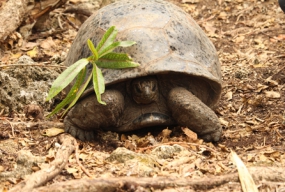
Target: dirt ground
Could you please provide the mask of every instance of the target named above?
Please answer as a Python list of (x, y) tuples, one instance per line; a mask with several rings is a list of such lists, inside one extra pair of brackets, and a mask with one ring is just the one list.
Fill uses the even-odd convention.
[[(130, 133), (120, 134), (108, 132), (98, 132), (96, 142), (82, 142), (77, 139), (77, 150), (65, 159), (66, 164), (53, 179), (41, 186), (50, 186), (69, 181), (74, 186), (78, 185), (74, 179), (103, 179), (101, 181), (119, 182), (111, 179), (118, 178), (123, 182), (130, 180), (133, 185), (115, 186), (113, 191), (242, 191), (240, 180), (249, 180), (244, 176), (239, 176), (240, 181), (234, 175), (237, 171), (231, 152), (235, 151), (249, 170), (259, 191), (285, 191), (284, 171), (285, 161), (285, 86), (285, 69), (283, 48), (285, 51), (285, 15), (278, 6), (277, 0), (185, 0), (177, 1), (173, 2), (181, 7), (192, 16), (203, 29), (214, 44), (216, 48), (220, 59), (223, 78), (223, 90), (220, 101), (215, 111), (219, 118), (223, 127), (223, 135), (220, 141), (216, 143), (207, 143), (195, 138), (187, 128), (176, 127), (148, 129)], [(13, 113), (0, 113), (0, 190), (6, 191), (15, 187), (20, 182), (28, 178), (30, 174), (43, 170), (55, 161), (60, 147), (59, 141), (62, 125), (59, 119), (55, 118), (49, 121), (35, 122), (24, 117), (24, 111), (20, 110)], [(71, 26), (67, 20), (63, 20), (67, 29), (63, 33), (28, 41), (38, 47), (36, 55), (30, 53), (34, 50), (16, 46), (2, 50), (1, 65), (9, 65), (14, 62), (22, 55), (29, 55), (32, 59), (40, 64), (50, 63), (53, 54), (57, 54), (61, 57), (65, 56), (76, 34), (77, 29)], [(262, 174), (268, 169), (273, 170), (271, 179), (265, 180)], [(187, 181), (198, 181), (202, 184), (182, 183), (183, 179)], [(44, 107), (44, 114), (49, 113)], [(74, 19), (74, 16), (63, 15)], [(156, 185), (149, 183), (157, 181)], [(61, 8), (58, 12), (65, 10)], [(48, 66), (41, 67), (52, 68)]]

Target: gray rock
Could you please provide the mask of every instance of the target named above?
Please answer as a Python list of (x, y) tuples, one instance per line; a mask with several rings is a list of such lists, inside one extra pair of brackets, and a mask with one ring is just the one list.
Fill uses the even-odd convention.
[(186, 149), (179, 145), (174, 144), (176, 145), (171, 146), (167, 145), (163, 145), (155, 148), (151, 151), (151, 155), (153, 155), (160, 159), (164, 159), (173, 158), (173, 156), (179, 153), (184, 150)]
[[(22, 112), (25, 105), (32, 104), (37, 104), (41, 106), (46, 110), (50, 110), (53, 105), (53, 101), (49, 102), (46, 102), (45, 99), (47, 95), (53, 81), (58, 75), (58, 69), (45, 67), (36, 66), (34, 61), (30, 57), (26, 56), (21, 56), (15, 66), (13, 66), (1, 71), (0, 74), (0, 111), (4, 111), (4, 113)], [(26, 64), (28, 66), (22, 66)]]

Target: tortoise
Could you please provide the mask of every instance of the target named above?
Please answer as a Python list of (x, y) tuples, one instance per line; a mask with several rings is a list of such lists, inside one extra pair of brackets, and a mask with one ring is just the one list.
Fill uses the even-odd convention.
[(100, 9), (85, 21), (80, 28), (67, 56), (65, 63), (68, 66), (82, 58), (90, 56), (91, 52), (86, 44), (87, 39), (91, 39), (95, 46), (109, 27), (116, 26), (118, 31), (117, 40), (132, 40), (138, 42), (130, 47), (117, 49), (116, 51), (128, 53), (134, 61), (140, 63), (140, 67), (128, 69), (102, 69), (105, 80), (106, 90), (102, 97), (102, 101), (106, 101), (106, 105), (99, 104), (94, 94), (93, 86), (88, 87), (79, 102), (69, 111), (64, 120), (65, 131), (82, 140), (94, 140), (94, 131), (99, 129), (120, 132), (125, 132), (149, 127), (179, 125), (187, 127), (198, 134), (198, 136), (206, 141), (217, 141), (221, 138), (222, 129), (217, 116), (212, 109), (219, 100), (221, 92), (221, 73), (219, 61), (215, 47), (195, 21), (179, 7), (169, 2), (161, 0), (121, 0)]

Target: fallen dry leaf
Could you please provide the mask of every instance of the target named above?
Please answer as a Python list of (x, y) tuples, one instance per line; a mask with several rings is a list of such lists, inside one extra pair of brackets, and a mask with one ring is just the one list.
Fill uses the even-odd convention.
[(220, 19), (225, 20), (227, 18), (228, 14), (225, 12), (221, 12), (218, 17)]
[(232, 100), (233, 93), (234, 92), (230, 91), (226, 93), (225, 96), (226, 97), (228, 101)]
[(258, 93), (262, 91), (263, 90), (267, 89), (268, 87), (269, 86), (258, 83), (257, 88), (255, 91), (255, 92), (259, 92)]
[(62, 133), (64, 133), (64, 129), (58, 128), (53, 127), (53, 128), (46, 129), (43, 133), (43, 135), (50, 137), (52, 137), (58, 135)]
[(40, 47), (44, 49), (51, 49), (55, 47), (56, 45), (56, 44), (50, 36), (49, 38), (48, 38), (44, 40), (40, 43)]
[(279, 92), (273, 91), (265, 91), (265, 96), (268, 98), (276, 98), (274, 99), (279, 98), (281, 97), (281, 96)]
[(231, 154), (231, 158), (233, 162), (236, 166), (238, 170), (240, 183), (241, 183), (243, 191), (246, 192), (258, 192), (257, 186), (255, 184), (253, 179), (248, 170), (242, 161), (234, 151), (232, 151)]
[(229, 124), (230, 123), (222, 118), (219, 118), (219, 120), (221, 124), (226, 126), (226, 128)]
[(183, 0), (180, 2), (185, 3), (193, 3), (191, 4), (195, 3), (199, 3), (201, 1), (199, 0)]
[(32, 58), (37, 56), (38, 52), (38, 48), (36, 47), (35, 46), (32, 50), (27, 52), (27, 55), (31, 57)]
[(189, 139), (191, 141), (197, 141), (198, 139), (198, 138), (197, 134), (189, 129), (190, 128), (181, 127), (182, 130)]

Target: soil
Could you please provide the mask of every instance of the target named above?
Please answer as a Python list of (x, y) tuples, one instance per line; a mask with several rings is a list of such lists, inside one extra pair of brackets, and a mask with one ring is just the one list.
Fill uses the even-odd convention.
[[(223, 135), (220, 141), (216, 143), (207, 143), (198, 139), (188, 128), (178, 127), (160, 127), (121, 134), (110, 132), (98, 132), (96, 140), (91, 142), (84, 142), (77, 140), (78, 149), (75, 153), (71, 154), (65, 167), (57, 176), (43, 186), (48, 186), (52, 184), (69, 180), (87, 178), (86, 172), (79, 166), (75, 156), (78, 155), (81, 163), (94, 178), (147, 177), (163, 177), (194, 179), (204, 179), (227, 175), (236, 172), (238, 166), (234, 164), (231, 151), (235, 151), (247, 167), (281, 168), (285, 166), (285, 75), (284, 54), (282, 50), (285, 46), (285, 15), (280, 9), (276, 0), (203, 0), (175, 0), (174, 3), (181, 7), (192, 16), (203, 29), (216, 47), (220, 59), (223, 78), (223, 90), (220, 101), (215, 111), (219, 118), (223, 127)], [(49, 119), (41, 120), (32, 110), (30, 119), (24, 116), (24, 108), (14, 111), (0, 111), (0, 187), (3, 191), (13, 188), (28, 175), (42, 169), (54, 160), (58, 143), (57, 138), (62, 132), (61, 120), (59, 116)], [(49, 70), (59, 71), (61, 66), (59, 63), (63, 60), (78, 30), (71, 26), (70, 21), (77, 21), (75, 15), (65, 15), (64, 26), (66, 30), (62, 33), (52, 35), (48, 37), (27, 41), (19, 47), (16, 40), (1, 51), (1, 71), (14, 66), (9, 66), (17, 61), (21, 55), (27, 55)], [(162, 189), (143, 186), (140, 191), (242, 191), (241, 184), (235, 180), (221, 185), (214, 185), (208, 188), (188, 186), (168, 186)], [(285, 190), (285, 183), (277, 181), (263, 182), (254, 180), (259, 191), (280, 191)], [(44, 160), (35, 158), (32, 164), (27, 169), (21, 168), (19, 161), (20, 154), (29, 153), (34, 157), (43, 157)], [(133, 158), (127, 159), (117, 156), (117, 150), (123, 147), (127, 149), (118, 153)], [(31, 53), (33, 47), (37, 47), (36, 54)], [(50, 112), (44, 107), (44, 114)], [(37, 114), (42, 113), (39, 108)], [(59, 67), (54, 70), (54, 65)], [(57, 11), (63, 12), (62, 8)]]

